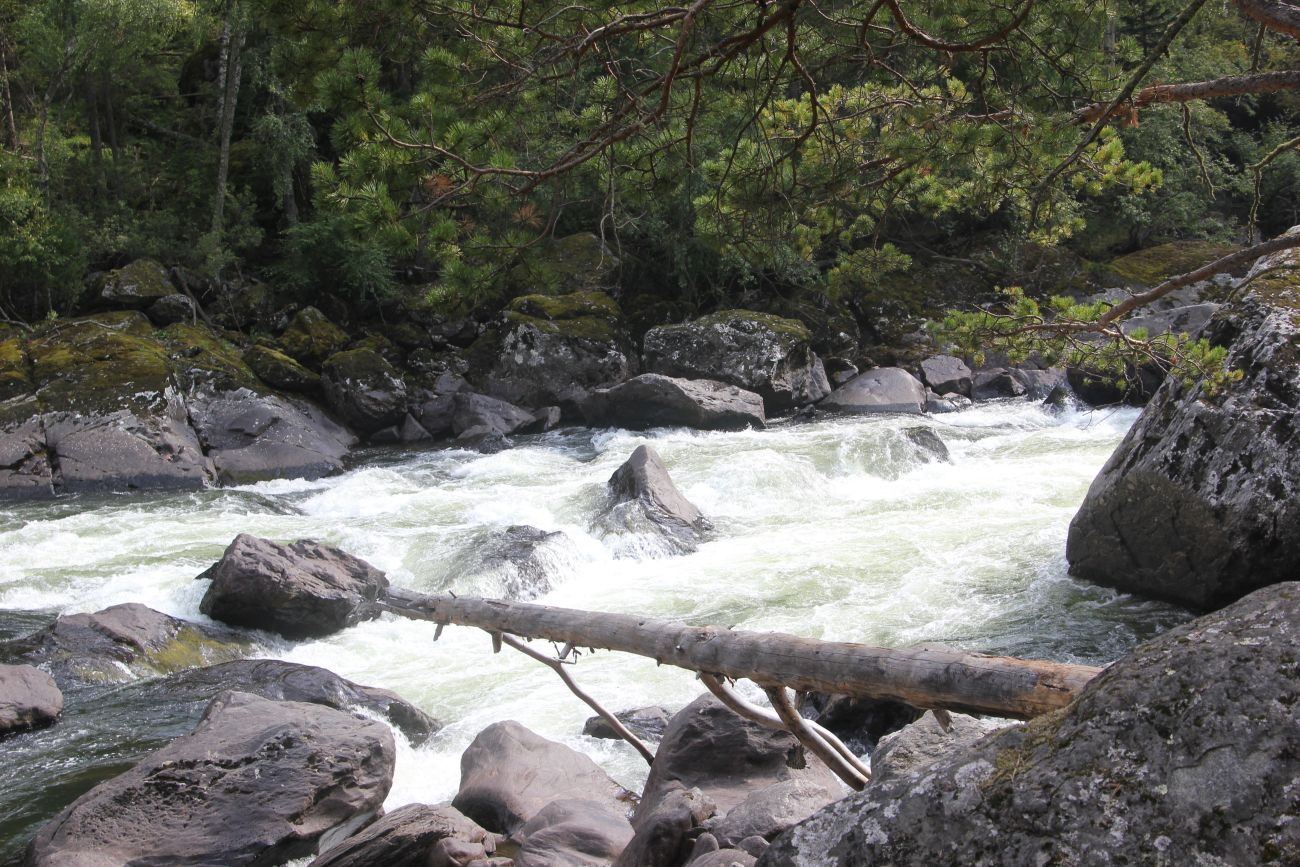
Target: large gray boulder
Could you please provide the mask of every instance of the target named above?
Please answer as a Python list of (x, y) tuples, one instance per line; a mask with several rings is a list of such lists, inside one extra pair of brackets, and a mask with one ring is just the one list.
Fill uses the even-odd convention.
[[(1295, 270), (1283, 270), (1255, 280), (1247, 296), (1218, 312), (1205, 331), (1211, 342), (1228, 347), (1227, 366), (1243, 375), (1212, 395), (1202, 384), (1186, 385), (1174, 377), (1166, 381), (1098, 475), (1070, 526), (1066, 551), (1072, 573), (1083, 579), (1205, 610), (1225, 604), (1259, 587), (1296, 578), (1300, 554), (1300, 446), (1300, 278)], [(1300, 267), (1300, 253), (1294, 250), (1259, 260), (1252, 273), (1283, 266)]]
[(28, 867), (91, 867), (108, 864), (200, 864), (251, 865), (274, 864), (314, 853), (319, 845), (344, 837), (376, 816), (391, 785), (396, 748), (387, 726), (316, 704), (271, 701), (245, 693), (227, 692), (216, 698), (195, 730), (140, 761), (135, 767), (93, 788), (44, 826), (28, 848)]
[(407, 387), (398, 371), (379, 353), (369, 349), (355, 349), (330, 356), (323, 365), (321, 380), (328, 405), (345, 423), (366, 434), (372, 434), (379, 430), (399, 423), (407, 413)]
[(378, 615), (376, 603), (389, 585), (383, 573), (364, 561), (338, 549), (310, 540), (301, 540), (287, 545), (241, 533), (227, 548), (220, 560), (197, 578), (212, 580), (199, 607), (204, 614), (229, 625), (268, 630), (293, 639), (328, 635)]
[(495, 848), (490, 834), (452, 807), (411, 804), (398, 809), (326, 851), (310, 863), (310, 867), (435, 867), (441, 862), (449, 867), (457, 863), (447, 856), (448, 852), (486, 859)]
[(962, 359), (953, 356), (939, 355), (925, 359), (920, 366), (922, 377), (926, 385), (939, 396), (956, 393), (970, 398), (972, 385), (972, 372)]
[(615, 863), (615, 867), (675, 867), (684, 863), (692, 852), (692, 840), (701, 834), (704, 823), (717, 814), (717, 805), (697, 788), (687, 789), (678, 784), (674, 784), (661, 792), (652, 808), (638, 809), (634, 822), (636, 832)]
[(552, 801), (524, 825), (516, 835), (521, 845), (514, 859), (514, 867), (609, 867), (633, 838), (633, 829), (626, 816), (610, 810), (606, 804), (591, 800), (570, 798)]
[(503, 321), (483, 334), (470, 349), (471, 368), (467, 376), (481, 391), (519, 406), (535, 408), (554, 405), (560, 407), (567, 417), (580, 417), (578, 405), (591, 390), (612, 386), (637, 373), (637, 360), (624, 329), (621, 311), (613, 299), (599, 291), (579, 291), (559, 296), (529, 295), (514, 299), (503, 315)]
[(0, 664), (0, 737), (51, 725), (58, 719), (63, 709), (63, 697), (54, 680), (48, 673), (29, 665), (12, 665)]
[(882, 737), (871, 757), (872, 784), (877, 785), (930, 764), (954, 752), (968, 747), (988, 734), (1013, 724), (1012, 721), (996, 718), (979, 718), (954, 712), (946, 714), (946, 720), (941, 722), (932, 711), (926, 711), (920, 718), (901, 729)]
[(507, 436), (532, 425), (535, 420), (532, 413), (503, 400), (489, 396), (470, 392), (460, 392), (452, 395), (451, 429), (458, 437), (472, 430), (481, 430)]
[(52, 673), (60, 683), (115, 683), (229, 661), (246, 655), (250, 648), (247, 639), (228, 629), (180, 620), (136, 603), (115, 605), (95, 613), (62, 615), (53, 624), (30, 635), (0, 643), (0, 658), (38, 666)]
[(780, 837), (758, 863), (772, 867), (946, 863), (981, 865), (1114, 864), (1119, 853), (1132, 864), (1287, 864), (1300, 862), (1300, 725), (1300, 671), (1294, 651), (1300, 638), (1300, 583), (1287, 583), (1260, 590), (1232, 606), (1175, 629), (1139, 647), (1100, 674), (1068, 708), (994, 734), (935, 763), (868, 788), (825, 809)]
[(834, 390), (818, 407), (824, 409), (849, 413), (898, 413), (921, 414), (925, 412), (926, 398), (926, 387), (903, 368), (890, 367), (873, 369), (860, 374)]
[(461, 783), (451, 805), (490, 831), (513, 836), (553, 801), (565, 799), (596, 802), (610, 815), (625, 817), (633, 795), (612, 780), (590, 758), (564, 745), (539, 736), (515, 721), (503, 721), (489, 726), (478, 734), (461, 756)]
[(245, 484), (275, 478), (318, 478), (344, 469), (343, 460), (357, 441), (356, 437), (313, 404), (274, 395), (259, 394), (250, 389), (242, 388), (232, 391), (195, 395), (189, 401), (190, 419), (207, 451), (219, 481), (230, 484)]
[(764, 400), (757, 394), (735, 386), (711, 380), (686, 380), (655, 374), (643, 374), (611, 388), (594, 391), (582, 402), (581, 412), (589, 425), (610, 425), (637, 430), (663, 426), (682, 426), (701, 429), (736, 430), (765, 427)]
[(709, 694), (704, 694), (676, 714), (665, 733), (658, 749), (634, 820), (636, 826), (673, 790), (698, 788), (715, 806), (720, 814), (725, 814), (760, 790), (772, 785), (794, 780), (831, 792), (839, 792), (842, 784), (819, 759), (806, 752), (793, 735), (763, 727), (737, 715)]
[(811, 348), (809, 331), (803, 323), (771, 314), (742, 310), (724, 310), (687, 323), (654, 327), (645, 335), (643, 347), (645, 371), (678, 378), (718, 380), (758, 394), (763, 398), (767, 415), (776, 415), (822, 399), (831, 389), (821, 362)]
[(643, 534), (660, 538), (674, 553), (686, 553), (695, 549), (713, 528), (711, 522), (677, 490), (657, 451), (643, 444), (637, 447), (629, 458), (609, 479), (610, 503), (595, 523), (597, 530), (606, 534)]

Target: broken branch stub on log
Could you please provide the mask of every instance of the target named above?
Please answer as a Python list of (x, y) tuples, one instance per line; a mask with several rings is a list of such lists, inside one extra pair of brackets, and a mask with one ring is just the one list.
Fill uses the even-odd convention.
[(895, 700), (916, 706), (1026, 719), (1063, 707), (1101, 670), (1090, 666), (993, 656), (948, 649), (888, 649), (853, 643), (818, 641), (781, 633), (759, 633), (714, 626), (697, 627), (625, 614), (596, 612), (498, 600), (418, 594), (392, 589), (380, 606), (402, 616), (585, 647), (633, 653), (688, 670), (731, 678), (747, 678), (763, 686)]

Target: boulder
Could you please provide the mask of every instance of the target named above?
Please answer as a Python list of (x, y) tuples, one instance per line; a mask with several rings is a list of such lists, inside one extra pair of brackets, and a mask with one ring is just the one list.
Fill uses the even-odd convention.
[(389, 586), (384, 574), (364, 561), (338, 549), (308, 539), (283, 544), (241, 533), (235, 538), (217, 563), (197, 577), (212, 580), (201, 602), (200, 611), (215, 619), (231, 625), (267, 630), (291, 638), (322, 637), (378, 615), (376, 602)]
[[(47, 448), (43, 426), (39, 418), (27, 418), (23, 421), (9, 425), (0, 424), (0, 500), (42, 499), (54, 496), (54, 472)], [(22, 409), (16, 411), (14, 415), (27, 415)], [(33, 401), (29, 408), (36, 409)]]
[(800, 712), (834, 734), (856, 754), (860, 755), (872, 752), (883, 737), (917, 720), (923, 712), (910, 705), (895, 700), (861, 698), (838, 694), (807, 693), (802, 695)]
[(278, 340), (288, 355), (310, 368), (318, 368), (327, 358), (344, 349), (349, 341), (348, 334), (332, 322), (317, 308), (309, 306), (298, 311)]
[(637, 430), (663, 426), (682, 426), (701, 429), (736, 430), (765, 428), (764, 400), (758, 394), (717, 381), (680, 379), (656, 374), (642, 374), (616, 386), (592, 392), (581, 404), (581, 411), (588, 424), (617, 426)]
[(522, 827), (516, 835), (522, 845), (513, 857), (515, 867), (609, 867), (633, 838), (633, 829), (625, 816), (611, 812), (606, 804), (583, 799), (558, 799), (548, 804)]
[(907, 428), (903, 431), (904, 435), (911, 443), (917, 447), (917, 453), (922, 463), (937, 462), (950, 462), (951, 458), (948, 448), (940, 436), (931, 428), (919, 426)]
[(972, 403), (971, 399), (959, 394), (954, 393), (941, 397), (931, 392), (927, 392), (925, 407), (925, 412), (929, 414), (943, 414), (957, 412), (970, 407)]
[(1067, 382), (1067, 372), (1060, 368), (1043, 369), (994, 367), (977, 372), (974, 377), (971, 396), (976, 400), (988, 400), (1000, 398), (1023, 397), (1033, 400), (1042, 400), (1049, 396), (1054, 389), (1065, 386)]
[(615, 867), (675, 867), (685, 862), (693, 850), (693, 845), (705, 822), (716, 814), (717, 808), (713, 801), (697, 788), (687, 789), (675, 783), (668, 789), (663, 791), (652, 809), (638, 809), (634, 822), (635, 834), (615, 863)]
[(147, 314), (151, 321), (160, 327), (185, 322), (193, 322), (197, 314), (196, 306), (192, 299), (180, 292), (160, 297), (148, 307)]
[(612, 816), (625, 817), (632, 795), (612, 780), (588, 757), (556, 742), (542, 738), (515, 721), (503, 721), (489, 726), (478, 734), (461, 756), (461, 783), (451, 805), (490, 831), (510, 835), (518, 833), (551, 802), (564, 799), (592, 801), (601, 805)]
[(497, 398), (470, 392), (458, 392), (453, 397), (453, 407), (451, 421), (451, 429), (458, 437), (473, 429), (478, 434), (493, 432), (507, 436), (533, 424), (534, 420), (532, 413)]
[(520, 430), (525, 433), (541, 433), (548, 432), (558, 427), (561, 423), (563, 414), (561, 408), (556, 406), (548, 406), (533, 412), (533, 422)]
[(973, 381), (971, 369), (960, 359), (952, 356), (940, 355), (925, 359), (920, 365), (923, 382), (938, 395), (959, 394), (970, 398)]
[[(664, 707), (652, 706), (616, 712), (615, 716), (627, 729), (640, 738), (647, 740), (657, 741), (661, 739), (672, 716)], [(622, 738), (602, 716), (593, 716), (584, 721), (583, 734), (593, 738), (618, 740)]]
[(415, 745), (422, 744), (443, 727), (440, 722), (389, 690), (357, 684), (323, 668), (270, 659), (240, 659), (204, 667), (189, 669), (140, 686), (135, 692), (156, 695), (162, 700), (177, 704), (185, 702), (205, 703), (217, 694), (228, 689), (235, 689), (275, 701), (305, 702), (345, 710), (360, 708), (385, 718)]
[(856, 365), (846, 359), (832, 357), (823, 359), (824, 368), (831, 386), (833, 388), (843, 384), (859, 374), (860, 370)]
[(452, 433), (456, 406), (456, 398), (454, 393), (436, 395), (412, 407), (412, 415), (429, 434), (434, 437), (444, 436)]
[(446, 572), (458, 580), (475, 582), (478, 595), (527, 601), (536, 598), (552, 590), (551, 576), (560, 571), (564, 562), (564, 550), (571, 543), (565, 533), (557, 531), (545, 531), (525, 525), (514, 525), (498, 530), (492, 530), (478, 535), (455, 557)]
[(238, 389), (234, 391), (194, 395), (189, 401), (190, 419), (207, 451), (219, 481), (229, 484), (245, 484), (275, 478), (318, 478), (344, 469), (343, 461), (357, 441), (356, 437), (311, 403), (279, 396), (259, 394), (249, 389)]
[(216, 698), (195, 730), (140, 761), (133, 768), (85, 793), (40, 830), (28, 849), (27, 862), (32, 867), (138, 863), (195, 863), (246, 865), (277, 863), (314, 853), (319, 845), (344, 837), (377, 815), (391, 785), (396, 747), (385, 725), (314, 704), (271, 701), (245, 693), (227, 691)]
[(945, 722), (940, 722), (932, 711), (926, 711), (920, 718), (899, 730), (882, 737), (871, 757), (872, 785), (878, 785), (896, 777), (900, 777), (933, 763), (950, 754), (969, 747), (984, 736), (1012, 725), (1013, 721), (995, 718), (978, 718), (954, 712), (947, 713)]
[(1295, 821), (1300, 775), (1300, 668), (1294, 651), (1300, 638), (1300, 584), (1291, 582), (1258, 591), (1230, 607), (1174, 629), (1137, 648), (1105, 670), (1067, 708), (996, 733), (909, 774), (883, 781), (828, 807), (780, 837), (758, 862), (762, 866), (951, 863), (1026, 865), (1115, 863), (1117, 852), (1133, 864), (1285, 864), (1300, 861), (1300, 829)]
[(901, 413), (920, 414), (925, 411), (926, 395), (925, 386), (903, 368), (890, 367), (870, 370), (860, 374), (837, 388), (818, 405), (822, 409), (851, 413)]
[(767, 415), (776, 415), (822, 399), (831, 391), (823, 366), (811, 348), (809, 331), (801, 322), (773, 315), (744, 310), (725, 310), (685, 324), (659, 326), (650, 330), (644, 337), (643, 356), (646, 371), (671, 377), (717, 380), (758, 394), (762, 397)]
[(807, 818), (819, 809), (840, 798), (843, 794), (841, 785), (829, 786), (822, 782), (806, 779), (792, 779), (759, 788), (723, 815), (707, 822), (706, 826), (723, 848), (744, 848), (741, 842), (756, 836), (769, 842), (786, 830)]
[(104, 277), (99, 299), (110, 306), (137, 309), (145, 309), (161, 299), (176, 293), (165, 268), (156, 261), (149, 259), (138, 259), (123, 267), (110, 272)]
[(470, 381), (485, 393), (520, 406), (535, 407), (558, 405), (568, 417), (577, 417), (580, 402), (591, 390), (615, 385), (636, 373), (636, 358), (623, 329), (621, 311), (612, 298), (598, 291), (581, 291), (559, 296), (529, 295), (514, 299), (503, 315), (503, 321), (480, 337), (468, 351), (471, 358)]
[(447, 841), (463, 844), (462, 848), (483, 859), (487, 858), (495, 848), (490, 834), (452, 807), (410, 804), (396, 810), (324, 852), (310, 863), (310, 867), (430, 867), (437, 848), (447, 849)]
[[(1300, 557), (1300, 355), (1300, 282), (1294, 270), (1283, 270), (1255, 280), (1245, 298), (1227, 305), (1209, 324), (1205, 335), (1215, 344), (1228, 348), (1227, 367), (1241, 372), (1241, 380), (1229, 382), (1213, 395), (1203, 384), (1187, 385), (1173, 377), (1165, 382), (1100, 472), (1070, 525), (1066, 551), (1072, 573), (1087, 580), (1201, 609), (1223, 605), (1256, 588), (1294, 578)], [(1291, 251), (1262, 259), (1252, 273), (1284, 265), (1300, 266), (1300, 252)]]
[(115, 605), (96, 613), (62, 615), (53, 624), (30, 635), (0, 644), (0, 653), (10, 661), (28, 663), (52, 672), (59, 682), (88, 682), (97, 683), (125, 681), (229, 661), (246, 655), (250, 648), (246, 639), (227, 629), (179, 620), (136, 603)]
[(640, 828), (642, 818), (653, 812), (670, 791), (677, 788), (698, 788), (724, 814), (748, 798), (756, 791), (778, 783), (796, 780), (834, 792), (840, 791), (841, 783), (820, 760), (806, 752), (793, 735), (763, 727), (734, 713), (709, 694), (704, 694), (674, 716), (659, 746), (633, 824)]
[(0, 664), (0, 737), (52, 725), (62, 713), (64, 703), (63, 696), (51, 675), (30, 665), (12, 665)]
[(406, 386), (400, 374), (380, 354), (368, 349), (356, 349), (331, 355), (323, 364), (321, 380), (328, 406), (347, 424), (367, 435), (401, 421), (406, 414), (407, 400)]
[(286, 392), (306, 394), (319, 394), (322, 386), (320, 376), (287, 355), (272, 348), (264, 346), (255, 346), (248, 349), (243, 355), (243, 359), (258, 377), (273, 388)]
[(595, 522), (596, 529), (609, 534), (629, 533), (650, 535), (661, 539), (672, 552), (685, 553), (694, 550), (712, 529), (712, 523), (678, 491), (657, 452), (649, 446), (643, 445), (637, 447), (629, 458), (609, 479), (610, 504)]

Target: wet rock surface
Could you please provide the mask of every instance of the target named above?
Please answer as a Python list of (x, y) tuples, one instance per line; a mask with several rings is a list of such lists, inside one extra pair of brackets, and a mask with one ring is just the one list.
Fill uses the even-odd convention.
[(594, 524), (599, 531), (616, 534), (625, 533), (650, 535), (662, 540), (672, 552), (684, 553), (695, 549), (712, 529), (712, 523), (677, 490), (657, 451), (643, 444), (637, 448), (628, 459), (611, 477), (608, 484), (611, 502)]
[(30, 866), (108, 863), (213, 863), (243, 865), (274, 863), (313, 853), (321, 842), (344, 836), (379, 812), (392, 781), (395, 747), (386, 726), (319, 705), (271, 701), (245, 693), (227, 692), (215, 698), (195, 730), (140, 761), (133, 768), (85, 793), (44, 827), (29, 846), (27, 861)]
[(716, 380), (759, 394), (763, 398), (767, 415), (777, 415), (823, 398), (832, 391), (823, 366), (811, 347), (811, 335), (803, 323), (771, 314), (742, 310), (725, 310), (681, 325), (665, 325), (650, 329), (644, 337), (643, 358), (646, 371), (676, 378)]
[(379, 353), (366, 349), (356, 349), (331, 355), (322, 366), (321, 382), (328, 405), (342, 420), (362, 433), (370, 434), (401, 421), (406, 414), (407, 400), (406, 385), (397, 370)]
[(522, 842), (514, 859), (514, 867), (605, 867), (612, 864), (633, 837), (633, 829), (625, 816), (610, 810), (607, 804), (583, 799), (558, 799), (548, 804), (518, 831), (516, 837)]
[[(616, 712), (615, 717), (631, 732), (644, 740), (657, 741), (661, 739), (671, 719), (672, 715), (664, 707), (652, 706)], [(583, 734), (592, 737), (604, 739), (620, 739), (619, 735), (605, 719), (599, 716), (592, 716), (586, 720), (583, 729)]]
[(1014, 724), (1014, 721), (994, 718), (978, 718), (954, 712), (946, 714), (942, 723), (931, 710), (919, 718), (902, 729), (882, 737), (871, 756), (872, 785), (878, 785), (933, 763), (956, 751), (967, 748), (986, 735)]
[(448, 852), (454, 852), (459, 856), (487, 858), (493, 846), (489, 833), (452, 807), (411, 804), (393, 811), (356, 834), (324, 852), (311, 863), (310, 867), (450, 867), (464, 862), (446, 857)]
[(1294, 649), (1300, 636), (1300, 584), (1291, 582), (1260, 590), (1231, 606), (1174, 629), (1136, 649), (1100, 674), (1069, 707), (995, 734), (909, 774), (883, 781), (828, 807), (780, 837), (758, 862), (764, 865), (851, 865), (881, 863), (943, 863), (958, 858), (966, 864), (1034, 865), (1043, 863), (1110, 864), (1118, 851), (1135, 863), (1293, 863), (1300, 858), (1300, 831), (1294, 819), (1300, 807), (1300, 665)]
[(681, 379), (655, 374), (643, 374), (611, 388), (594, 391), (580, 405), (586, 422), (593, 425), (610, 425), (638, 430), (666, 426), (681, 426), (707, 430), (739, 430), (765, 427), (764, 400), (757, 394), (723, 382)]
[[(1225, 307), (1206, 327), (1209, 340), (1228, 349), (1227, 366), (1241, 371), (1242, 377), (1211, 396), (1202, 385), (1188, 386), (1172, 379), (1166, 381), (1098, 475), (1070, 526), (1066, 552), (1072, 573), (1088, 580), (1202, 609), (1223, 605), (1256, 588), (1295, 577), (1300, 554), (1300, 426), (1300, 282), (1293, 271), (1282, 270), (1255, 281), (1246, 297)], [(1300, 264), (1300, 253), (1292, 251), (1260, 260), (1253, 273), (1280, 266)]]
[(49, 674), (29, 665), (12, 665), (0, 664), (0, 737), (52, 725), (61, 715), (64, 704), (63, 697), (54, 680)]
[(559, 571), (571, 541), (562, 531), (547, 531), (524, 525), (511, 525), (500, 530), (478, 535), (456, 558), (447, 573), (461, 580), (475, 578), (488, 585), (479, 592), (486, 596), (526, 601), (537, 598), (552, 589), (551, 576)]
[(219, 561), (198, 577), (211, 581), (199, 608), (203, 613), (226, 624), (268, 630), (294, 639), (327, 635), (377, 615), (376, 602), (388, 586), (387, 578), (370, 564), (338, 549), (306, 539), (287, 545), (241, 533), (229, 546)]
[(924, 385), (907, 371), (900, 368), (877, 368), (860, 374), (837, 388), (819, 404), (819, 408), (848, 413), (897, 413), (920, 414), (925, 411), (926, 399), (926, 390)]

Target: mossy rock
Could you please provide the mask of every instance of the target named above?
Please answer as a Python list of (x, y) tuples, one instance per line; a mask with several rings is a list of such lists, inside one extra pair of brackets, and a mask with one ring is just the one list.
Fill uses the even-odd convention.
[(246, 350), (242, 358), (259, 378), (274, 388), (290, 392), (313, 394), (319, 392), (322, 384), (319, 375), (313, 372), (285, 354), (267, 346), (259, 345)]
[[(1241, 246), (1219, 242), (1189, 240), (1168, 243), (1141, 250), (1113, 260), (1108, 267), (1109, 274), (1125, 284), (1152, 287), (1168, 279), (1191, 271), (1217, 259), (1240, 250)], [(1244, 266), (1232, 276), (1241, 276), (1244, 272)]]
[(239, 349), (207, 328), (187, 323), (179, 323), (167, 327), (161, 334), (162, 340), (170, 351), (176, 373), (186, 386), (210, 385), (221, 390), (231, 390), (242, 387), (256, 388), (258, 382), (256, 374), (245, 361)]
[(404, 359), (404, 353), (393, 341), (384, 335), (368, 331), (365, 336), (350, 345), (348, 349), (363, 349), (377, 353), (391, 364), (396, 365), (401, 365)]
[(605, 342), (614, 342), (618, 337), (621, 312), (617, 303), (603, 292), (583, 291), (553, 296), (536, 294), (523, 296), (512, 300), (506, 313), (508, 325), (529, 325), (546, 334)]
[(542, 294), (561, 294), (615, 288), (620, 260), (602, 239), (591, 233), (576, 233), (547, 242), (543, 247), (534, 248), (533, 253), (512, 270), (510, 277), (515, 286), (526, 287), (532, 292)]
[(140, 259), (110, 273), (105, 276), (100, 294), (101, 300), (111, 305), (134, 308), (145, 308), (163, 297), (177, 293), (165, 269), (160, 263), (151, 259)]
[(124, 408), (152, 409), (164, 391), (175, 384), (166, 346), (151, 337), (141, 336), (135, 322), (127, 317), (136, 317), (145, 323), (145, 334), (149, 333), (148, 319), (137, 313), (103, 315), (59, 323), (57, 327), (48, 328), (27, 343), (27, 347), (32, 366), (32, 378), (44, 411), (67, 410), (85, 412), (111, 411)]
[(33, 390), (29, 372), (29, 366), (23, 339), (16, 336), (0, 340), (0, 403), (29, 393)]
[(811, 341), (811, 334), (807, 326), (801, 321), (769, 313), (764, 313), (742, 309), (731, 309), (716, 312), (697, 319), (694, 324), (709, 327), (716, 325), (747, 331), (765, 329), (785, 338), (798, 341)]
[(279, 339), (286, 353), (308, 367), (316, 368), (327, 358), (343, 349), (350, 341), (348, 334), (336, 325), (317, 308), (308, 306), (298, 312)]

